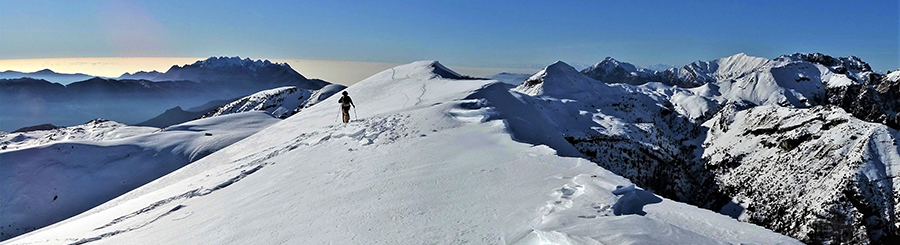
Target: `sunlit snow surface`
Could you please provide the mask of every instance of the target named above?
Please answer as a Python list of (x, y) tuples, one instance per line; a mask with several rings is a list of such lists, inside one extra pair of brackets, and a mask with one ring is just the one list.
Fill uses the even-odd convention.
[[(448, 80), (435, 75), (432, 61), (422, 61), (396, 67), (375, 75), (347, 89), (358, 107), (350, 124), (338, 123), (337, 97), (332, 97), (241, 141), (78, 216), (6, 242), (10, 244), (65, 244), (69, 243), (142, 244), (149, 242), (164, 244), (371, 244), (469, 243), (480, 244), (640, 244), (799, 243), (791, 238), (706, 210), (660, 198), (632, 185), (629, 181), (580, 158), (560, 157), (548, 146), (521, 143), (511, 139), (509, 118), (524, 95), (506, 90), (509, 86), (490, 80)], [(485, 89), (481, 99), (465, 99)]]

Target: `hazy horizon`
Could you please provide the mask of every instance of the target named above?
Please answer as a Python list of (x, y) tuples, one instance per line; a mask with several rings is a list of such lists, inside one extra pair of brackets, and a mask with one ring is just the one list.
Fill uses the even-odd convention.
[(436, 59), (451, 67), (500, 67), (536, 69), (558, 60), (573, 64), (593, 64), (608, 56), (640, 66), (660, 64), (685, 65), (697, 60), (711, 60), (741, 53), (759, 57), (773, 58), (784, 54), (817, 52), (837, 57), (856, 56), (870, 64), (875, 71), (900, 69), (900, 8), (897, 1), (871, 1), (861, 2), (830, 0), (810, 2), (769, 0), (748, 2), (719, 1), (581, 1), (558, 3), (539, 1), (485, 1), (465, 2), (449, 1), (345, 2), (335, 1), (259, 2), (107, 0), (93, 1), (0, 1), (0, 59), (26, 59), (64, 57), (189, 57), (234, 56), (271, 59), (326, 60), (385, 63), (406, 63), (418, 60)]
[[(40, 59), (10, 59), (0, 60), (0, 71), (6, 71), (33, 72), (45, 69), (49, 69), (59, 73), (79, 73), (110, 78), (116, 78), (126, 72), (133, 73), (140, 71), (155, 71), (164, 72), (174, 65), (184, 66), (207, 58), (181, 57), (97, 57), (95, 58), (62, 58)], [(248, 57), (254, 60), (260, 59), (280, 63), (286, 63), (299, 73), (308, 78), (317, 78), (330, 82), (349, 86), (379, 72), (380, 72), (403, 63), (323, 60), (286, 59), (271, 59)], [(443, 64), (464, 75), (479, 77), (486, 77), (502, 72), (532, 74), (540, 69), (514, 68), (464, 67)]]

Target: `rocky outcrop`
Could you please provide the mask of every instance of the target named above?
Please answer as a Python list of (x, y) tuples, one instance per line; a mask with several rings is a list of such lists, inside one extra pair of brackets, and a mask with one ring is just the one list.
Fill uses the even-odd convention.
[(887, 75), (872, 74), (866, 77), (866, 83), (856, 84), (847, 86), (828, 88), (828, 100), (830, 104), (836, 105), (853, 114), (853, 116), (866, 121), (884, 124), (895, 129), (900, 129), (900, 71), (895, 71)]

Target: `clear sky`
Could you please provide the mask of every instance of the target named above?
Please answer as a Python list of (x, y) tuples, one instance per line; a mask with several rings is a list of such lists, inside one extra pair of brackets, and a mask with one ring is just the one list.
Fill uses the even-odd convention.
[(822, 0), (818, 1), (454, 1), (428, 0), (406, 1), (231, 1), (227, 0), (153, 1), (128, 0), (84, 1), (0, 0), (0, 59), (95, 57), (187, 57), (238, 56), (256, 59), (305, 59), (402, 63), (433, 58), (451, 66), (529, 68), (541, 67), (560, 59), (581, 66), (597, 62), (608, 56), (643, 66), (658, 64), (684, 65), (695, 60), (711, 60), (743, 52), (750, 55), (771, 58), (795, 52), (819, 52), (834, 56), (856, 55), (880, 71), (900, 69), (900, 7), (897, 0), (881, 1)]

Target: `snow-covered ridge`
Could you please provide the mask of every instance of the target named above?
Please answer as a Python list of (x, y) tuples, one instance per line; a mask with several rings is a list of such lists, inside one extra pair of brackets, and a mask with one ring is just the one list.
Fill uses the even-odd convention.
[[(348, 244), (369, 243), (552, 243), (589, 244), (658, 243), (707, 244), (720, 243), (797, 244), (794, 239), (702, 209), (661, 198), (584, 159), (558, 155), (578, 153), (514, 140), (528, 139), (567, 144), (564, 136), (534, 109), (533, 101), (553, 100), (553, 92), (535, 98), (508, 90), (511, 86), (494, 81), (448, 79), (436, 72), (430, 60), (398, 66), (374, 75), (346, 89), (357, 103), (359, 115), (347, 125), (334, 121), (337, 98), (333, 96), (250, 137), (80, 215), (41, 230), (13, 239), (9, 243), (55, 243), (87, 242), (112, 244), (151, 240), (160, 244), (211, 243), (322, 243)], [(547, 90), (553, 90), (557, 69), (572, 71), (561, 65), (547, 68)], [(526, 130), (544, 125), (549, 130)], [(611, 86), (620, 91), (635, 88)], [(602, 98), (612, 104), (617, 98)], [(557, 99), (555, 105), (571, 102)]]
[(59, 142), (78, 141), (101, 141), (118, 139), (155, 132), (159, 128), (135, 126), (131, 126), (113, 121), (102, 119), (95, 119), (84, 124), (67, 127), (61, 127), (49, 130), (37, 130), (24, 132), (0, 133), (0, 152), (14, 150)]

